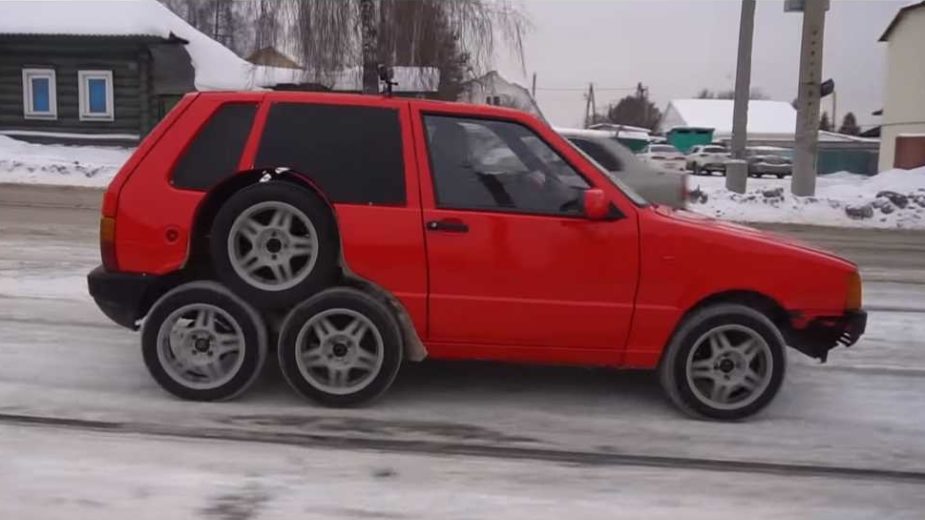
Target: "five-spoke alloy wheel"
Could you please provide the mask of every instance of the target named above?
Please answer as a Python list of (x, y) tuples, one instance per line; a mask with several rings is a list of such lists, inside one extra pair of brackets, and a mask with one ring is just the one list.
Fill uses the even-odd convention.
[(386, 390), (396, 375), (402, 358), (401, 334), (392, 313), (386, 305), (364, 293), (353, 289), (340, 287), (323, 291), (295, 308), (287, 317), (280, 333), (278, 352), (281, 369), (289, 384), (300, 394), (329, 406), (349, 406), (373, 399)]
[(337, 269), (338, 245), (333, 219), (326, 205), (317, 195), (294, 183), (281, 181), (270, 181), (255, 184), (235, 193), (222, 205), (213, 222), (210, 245), (214, 268), (220, 280), (235, 292), (262, 310), (283, 309), (298, 303), (331, 284)]
[(267, 349), (266, 326), (256, 311), (228, 290), (213, 282), (192, 282), (178, 287), (166, 294), (156, 302), (144, 324), (142, 335), (142, 350), (145, 364), (156, 381), (166, 390), (182, 398), (194, 400), (216, 400), (229, 399), (244, 391), (256, 378), (265, 359)]
[(695, 311), (680, 327), (665, 353), (659, 369), (662, 386), (671, 400), (683, 410), (692, 415), (717, 419), (740, 419), (756, 413), (769, 403), (781, 386), (785, 370), (785, 343), (779, 330), (766, 316), (749, 307), (736, 304), (718, 304)]

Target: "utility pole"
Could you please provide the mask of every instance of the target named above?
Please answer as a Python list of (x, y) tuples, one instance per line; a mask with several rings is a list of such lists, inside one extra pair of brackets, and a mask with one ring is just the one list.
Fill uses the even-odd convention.
[(375, 5), (374, 0), (359, 0), (361, 23), (362, 49), (362, 79), (363, 93), (368, 94), (377, 94), (379, 91), (379, 82), (377, 62), (378, 55), (376, 19), (375, 16)]
[(737, 67), (736, 74), (731, 145), (732, 162), (727, 163), (726, 182), (726, 189), (739, 193), (744, 193), (747, 185), (747, 164), (744, 159), (747, 136), (748, 106), (749, 102), (752, 48), (756, 0), (742, 0), (739, 33)]
[(532, 76), (531, 97), (536, 98), (536, 90), (537, 78), (537, 74), (534, 72)]
[(815, 193), (820, 101), (821, 87), (822, 57), (824, 34), (825, 13), (828, 7), (828, 0), (802, 0), (803, 19), (796, 130), (795, 128), (795, 147), (791, 185), (792, 194), (800, 196), (811, 196)]
[(596, 115), (596, 102), (595, 100), (593, 83), (589, 83), (589, 90), (587, 95), (586, 104), (585, 122), (584, 127), (587, 128), (591, 125), (594, 124), (594, 120)]

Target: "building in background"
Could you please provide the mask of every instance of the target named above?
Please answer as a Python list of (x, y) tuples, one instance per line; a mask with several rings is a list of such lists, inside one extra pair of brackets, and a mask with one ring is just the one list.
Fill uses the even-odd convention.
[(482, 76), (465, 82), (461, 85), (462, 89), (459, 101), (475, 104), (486, 104), (518, 109), (532, 114), (540, 118), (545, 119), (538, 105), (527, 89), (519, 84), (507, 81), (496, 71), (491, 71)]
[[(721, 99), (675, 99), (668, 104), (659, 128), (667, 134), (673, 129), (693, 128), (713, 130), (713, 141), (729, 145), (732, 129), (733, 100)], [(843, 171), (872, 175), (877, 172), (878, 153), (880, 145), (879, 140), (823, 131), (819, 131), (818, 169), (821, 174)], [(793, 148), (795, 143), (796, 111), (790, 103), (782, 101), (762, 100), (750, 100), (748, 106), (747, 146), (769, 146)]]
[(925, 165), (925, 55), (925, 2), (920, 2), (900, 9), (879, 40), (887, 43), (887, 74), (884, 93), (884, 103), (881, 127), (881, 138), (879, 168), (884, 170), (896, 167), (909, 168)]
[(298, 69), (302, 67), (291, 58), (274, 47), (265, 47), (255, 51), (245, 59), (249, 62), (258, 65), (292, 69)]

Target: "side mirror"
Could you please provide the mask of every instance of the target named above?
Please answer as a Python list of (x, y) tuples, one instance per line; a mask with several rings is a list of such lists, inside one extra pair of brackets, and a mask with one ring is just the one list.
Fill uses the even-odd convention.
[(591, 220), (604, 220), (610, 213), (610, 204), (602, 190), (597, 188), (591, 188), (583, 191), (582, 201), (582, 205), (585, 217)]

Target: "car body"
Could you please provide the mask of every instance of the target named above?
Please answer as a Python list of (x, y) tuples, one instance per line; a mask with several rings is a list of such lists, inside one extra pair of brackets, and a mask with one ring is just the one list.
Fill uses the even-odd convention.
[(615, 139), (612, 132), (591, 129), (587, 130), (578, 129), (556, 128), (557, 132), (563, 136), (598, 163), (604, 171), (614, 175), (649, 202), (665, 205), (675, 208), (685, 208), (687, 193), (687, 181), (685, 173), (676, 171), (659, 169), (643, 163), (637, 156)]
[(769, 146), (755, 146), (746, 149), (746, 160), (748, 164), (748, 172), (750, 176), (759, 177), (766, 175), (773, 175), (779, 178), (783, 178), (792, 174), (792, 157), (793, 153), (791, 149)]
[[(192, 399), (227, 399), (252, 381), (266, 355), (266, 328), (279, 328), (279, 360), (288, 381), (301, 392), (337, 406), (379, 395), (392, 381), (402, 358), (474, 359), (532, 363), (554, 363), (662, 370), (664, 385), (683, 387), (675, 372), (707, 361), (677, 354), (693, 348), (717, 362), (701, 385), (718, 393), (714, 400), (668, 390), (676, 404), (712, 418), (739, 418), (765, 406), (781, 381), (785, 344), (822, 360), (836, 344), (853, 344), (865, 328), (857, 266), (831, 254), (763, 232), (686, 212), (652, 205), (627, 190), (550, 127), (527, 113), (503, 108), (377, 96), (293, 92), (189, 93), (150, 133), (109, 185), (103, 200), (100, 230), (102, 265), (88, 275), (89, 291), (102, 311), (119, 324), (135, 330), (144, 318), (142, 342), (149, 371), (169, 391)], [(743, 352), (759, 341), (764, 370), (746, 359), (743, 370), (764, 371), (760, 399), (741, 398), (751, 377), (735, 388), (721, 381), (740, 370), (712, 341), (748, 330)], [(230, 336), (233, 368), (201, 360), (216, 342)], [(691, 335), (704, 323), (714, 323), (708, 343)], [(224, 380), (209, 370), (246, 370), (248, 375)], [(311, 242), (300, 265), (276, 255), (298, 256), (299, 244)], [(324, 349), (328, 359), (300, 361), (316, 349)], [(333, 325), (325, 321), (328, 314), (351, 319)], [(370, 356), (377, 356), (375, 365), (352, 367)], [(362, 378), (376, 370), (373, 383)]]
[(639, 152), (637, 155), (643, 162), (657, 168), (676, 171), (686, 171), (686, 159), (684, 155), (672, 145), (668, 144), (650, 144)]
[(709, 175), (716, 171), (725, 174), (726, 164), (730, 157), (728, 150), (723, 145), (712, 144), (707, 145), (696, 145), (691, 148), (686, 156), (687, 164), (687, 169), (691, 171), (696, 175), (705, 174)]

